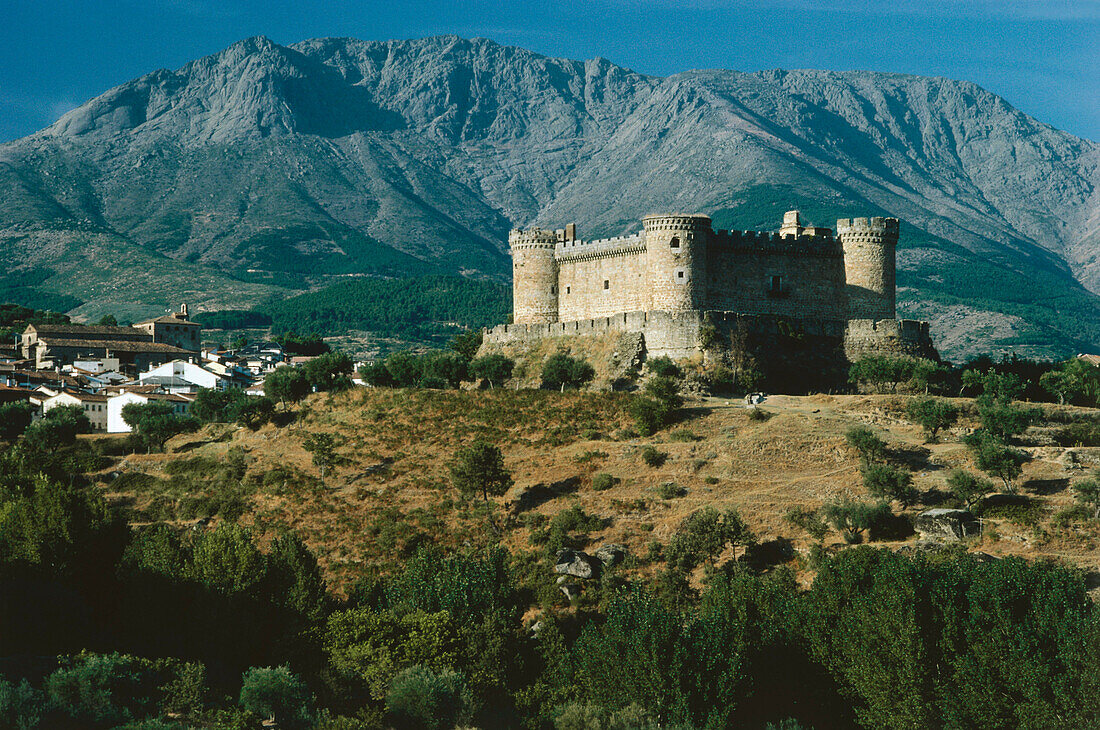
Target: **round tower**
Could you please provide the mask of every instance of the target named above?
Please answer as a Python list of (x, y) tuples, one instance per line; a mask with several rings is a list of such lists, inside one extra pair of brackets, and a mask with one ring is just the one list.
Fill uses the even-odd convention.
[(646, 216), (643, 220), (646, 249), (646, 267), (649, 284), (649, 309), (674, 313), (690, 310), (702, 310), (706, 308), (706, 269), (707, 247), (712, 231), (710, 217), (701, 215), (668, 214)]
[(845, 269), (849, 319), (896, 319), (896, 247), (898, 239), (898, 220), (894, 218), (873, 217), (867, 218), (841, 219), (837, 221), (837, 235), (842, 245)]
[(512, 230), (509, 235), (509, 243), (513, 259), (513, 323), (548, 323), (558, 321), (558, 270), (554, 255), (558, 237), (554, 231), (545, 231), (535, 228), (526, 231)]

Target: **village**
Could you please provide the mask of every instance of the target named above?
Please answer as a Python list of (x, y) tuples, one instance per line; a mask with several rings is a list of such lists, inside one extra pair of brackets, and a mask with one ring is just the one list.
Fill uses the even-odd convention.
[(133, 431), (121, 414), (125, 405), (164, 401), (172, 404), (176, 414), (187, 415), (198, 391), (205, 389), (221, 390), (239, 389), (250, 395), (263, 395), (264, 377), (279, 366), (302, 364), (313, 357), (291, 355), (277, 342), (255, 342), (233, 349), (202, 348), (202, 324), (190, 320), (186, 303), (178, 311), (127, 326), (64, 324), (29, 324), (17, 344), (0, 346), (0, 404), (23, 401), (34, 406), (36, 420), (58, 406), (81, 406), (95, 433), (121, 434)]

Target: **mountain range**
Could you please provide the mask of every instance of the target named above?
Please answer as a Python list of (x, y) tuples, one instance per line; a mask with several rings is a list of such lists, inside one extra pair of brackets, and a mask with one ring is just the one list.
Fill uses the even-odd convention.
[(597, 58), (584, 62), (551, 58), (486, 40), (448, 36), (387, 43), (330, 37), (283, 46), (257, 36), (173, 71), (158, 70), (105, 92), (33, 135), (0, 146), (0, 298), (67, 309), (80, 318), (108, 312), (136, 319), (188, 300), (195, 309), (248, 308), (348, 277), (452, 273), (506, 281), (510, 272), (506, 235), (515, 226), (559, 227), (573, 221), (585, 239), (634, 231), (647, 213), (670, 210), (707, 212), (721, 228), (776, 229), (785, 209), (798, 208), (809, 222), (832, 226), (838, 216), (891, 215), (902, 219), (898, 304), (904, 315), (929, 319), (942, 353), (957, 358), (990, 351), (1054, 357), (1100, 348), (1100, 145), (1045, 125), (970, 82), (874, 72), (704, 70), (654, 78)]

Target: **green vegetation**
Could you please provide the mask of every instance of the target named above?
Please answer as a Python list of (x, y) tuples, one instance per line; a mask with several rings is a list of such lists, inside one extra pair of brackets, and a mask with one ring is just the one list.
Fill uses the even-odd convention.
[(575, 358), (563, 353), (557, 353), (546, 360), (541, 371), (542, 384), (543, 388), (565, 391), (567, 389), (578, 389), (591, 381), (595, 374), (594, 368), (583, 359)]
[(906, 413), (911, 420), (923, 428), (928, 441), (933, 442), (937, 440), (939, 432), (954, 425), (958, 418), (958, 409), (948, 401), (934, 398), (927, 398), (911, 401), (907, 406)]
[(683, 404), (683, 399), (679, 393), (679, 381), (670, 375), (657, 375), (648, 380), (643, 390), (643, 395), (636, 398), (631, 406), (631, 413), (634, 418), (637, 431), (641, 436), (649, 436), (673, 422), (679, 409)]
[(730, 509), (721, 514), (712, 507), (706, 507), (692, 513), (683, 520), (665, 552), (668, 563), (685, 572), (693, 571), (700, 563), (706, 562), (713, 570), (717, 558), (729, 544), (734, 548), (736, 561), (736, 548), (752, 545), (756, 541), (753, 533), (736, 509)]
[(920, 492), (912, 485), (912, 474), (908, 470), (889, 464), (865, 462), (861, 469), (864, 486), (872, 497), (884, 501), (897, 500), (905, 509), (918, 501)]
[(162, 450), (166, 441), (176, 435), (197, 430), (200, 424), (197, 418), (177, 413), (175, 404), (171, 401), (153, 400), (147, 403), (129, 403), (122, 408), (122, 418), (131, 427), (136, 438), (147, 450), (154, 451)]
[(217, 310), (198, 313), (190, 319), (201, 324), (207, 329), (213, 329), (230, 330), (269, 327), (274, 323), (269, 315), (263, 313), (249, 310)]
[(647, 446), (642, 449), (641, 455), (643, 462), (648, 466), (655, 468), (662, 466), (668, 458), (667, 452), (661, 451), (652, 446)]
[(277, 302), (264, 309), (271, 316), (273, 331), (315, 332), (324, 335), (342, 334), (350, 330), (364, 330), (387, 336), (398, 336), (414, 340), (438, 340), (455, 332), (455, 328), (479, 329), (508, 321), (511, 307), (511, 290), (504, 285), (454, 276), (429, 276), (421, 278), (401, 279), (358, 278)]

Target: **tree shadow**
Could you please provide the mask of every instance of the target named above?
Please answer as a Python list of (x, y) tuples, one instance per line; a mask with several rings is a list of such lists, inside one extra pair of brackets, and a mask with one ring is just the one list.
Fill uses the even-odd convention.
[(1058, 479), (1030, 479), (1022, 484), (1021, 489), (1025, 490), (1039, 496), (1047, 496), (1063, 492), (1068, 488), (1070, 482), (1069, 478), (1060, 478)]
[(579, 489), (582, 479), (578, 476), (574, 476), (548, 484), (538, 483), (522, 490), (510, 504), (513, 514), (517, 514), (534, 509), (552, 500), (575, 492)]

